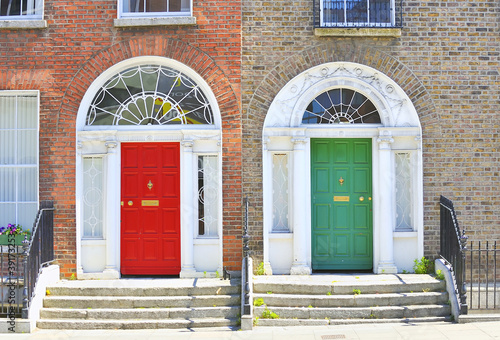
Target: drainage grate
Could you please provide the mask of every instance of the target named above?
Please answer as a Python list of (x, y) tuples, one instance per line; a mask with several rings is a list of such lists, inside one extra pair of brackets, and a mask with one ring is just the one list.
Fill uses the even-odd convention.
[(343, 334), (339, 334), (335, 335), (322, 335), (321, 338), (323, 340), (340, 339), (344, 339), (347, 337)]

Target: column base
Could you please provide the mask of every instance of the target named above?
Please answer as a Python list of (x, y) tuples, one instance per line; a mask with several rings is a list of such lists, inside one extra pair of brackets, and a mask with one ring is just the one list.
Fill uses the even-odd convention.
[(377, 274), (397, 274), (398, 272), (398, 270), (394, 263), (380, 263), (378, 267), (377, 268)]
[(297, 264), (292, 264), (292, 266), (290, 270), (290, 275), (311, 275), (311, 268), (305, 264), (295, 263)]
[(199, 276), (195, 268), (193, 267), (185, 267), (187, 268), (182, 268), (180, 273), (179, 276), (181, 278), (192, 278), (199, 277)]
[(264, 262), (264, 274), (267, 275), (273, 275), (272, 268), (270, 264), (270, 262)]

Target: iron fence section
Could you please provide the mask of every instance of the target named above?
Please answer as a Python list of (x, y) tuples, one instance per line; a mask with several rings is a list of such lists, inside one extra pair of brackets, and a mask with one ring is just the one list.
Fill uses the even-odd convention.
[(333, 28), (337, 27), (348, 28), (398, 28), (402, 27), (403, 15), (403, 0), (315, 0), (313, 5), (314, 25), (317, 28)]
[(477, 242), (471, 242), (467, 250), (467, 259), (466, 264), (467, 270), (468, 305), (470, 310), (500, 310), (500, 270), (497, 269), (499, 263), (500, 249), (498, 249), (497, 241), (479, 241)]
[(28, 311), (34, 291), (37, 280), (42, 268), (54, 260), (53, 214), (54, 209), (52, 201), (42, 201), (33, 226), (30, 241), (26, 237), (22, 245), (0, 245), (0, 294), (1, 298), (0, 307), (0, 317), (5, 317), (11, 315), (17, 317), (28, 318)]
[(468, 310), (466, 289), (465, 284), (465, 269), (466, 261), (465, 254), (467, 238), (464, 231), (461, 232), (458, 223), (452, 201), (441, 195), (440, 200), (440, 251), (439, 255), (452, 266), (453, 273), (456, 283), (456, 292), (459, 296), (460, 308), (460, 314), (467, 314)]

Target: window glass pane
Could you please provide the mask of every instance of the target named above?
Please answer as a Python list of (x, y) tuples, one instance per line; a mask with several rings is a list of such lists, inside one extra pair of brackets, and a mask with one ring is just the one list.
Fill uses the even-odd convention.
[[(15, 131), (11, 130), (0, 130), (0, 165), (11, 165), (16, 163), (16, 146), (15, 148), (16, 140), (16, 135)], [(0, 116), (2, 115), (0, 112)]]
[[(13, 221), (16, 221), (16, 204), (12, 203), (4, 203), (0, 202), (0, 226), (6, 226), (9, 224), (13, 223)], [(28, 226), (30, 225), (23, 225), (23, 229)], [(34, 219), (31, 223), (31, 225), (34, 221)], [(0, 179), (1, 181), (1, 176)]]
[[(0, 168), (0, 181), (1, 185), (0, 192), (0, 202), (16, 202), (16, 193), (15, 189), (16, 181), (16, 169), (10, 167)], [(8, 222), (11, 223), (13, 222)]]
[(213, 155), (198, 156), (198, 217), (199, 223), (198, 234), (201, 236), (207, 236), (214, 237), (218, 235), (217, 229), (218, 221), (218, 211), (219, 203), (218, 190), (219, 186), (218, 173), (218, 165), (217, 156)]
[(16, 121), (15, 123), (16, 113), (16, 97), (0, 97), (0, 131), (3, 129), (12, 129), (16, 127)]
[(103, 238), (103, 206), (104, 202), (103, 193), (103, 159), (100, 157), (92, 157), (90, 158), (83, 158), (83, 165), (84, 174), (83, 183), (83, 238)]
[(37, 164), (37, 147), (38, 149), (37, 140), (38, 135), (37, 131), (23, 130), (17, 131), (17, 141), (18, 139), (17, 148), (17, 164)]
[(35, 220), (38, 209), (38, 204), (36, 203), (20, 203), (17, 205), (18, 213), (17, 224), (19, 224), (24, 227), (23, 228), (24, 230), (29, 229), (30, 231)]
[(20, 129), (32, 129), (36, 130), (38, 127), (37, 111), (36, 109), (37, 101), (37, 97), (27, 97), (19, 96), (17, 104), (17, 127)]
[(319, 95), (308, 105), (302, 119), (302, 124), (350, 124), (373, 123), (381, 123), (379, 114), (372, 102), (364, 95), (356, 91), (349, 89), (341, 88), (330, 90)]
[(38, 186), (37, 179), (37, 168), (18, 168), (17, 184), (17, 188), (18, 194), (17, 201), (22, 202), (37, 202), (37, 190)]
[(410, 153), (395, 153), (396, 175), (396, 230), (402, 231), (405, 230), (412, 230), (411, 213), (412, 200), (411, 179)]
[(288, 154), (273, 154), (273, 231), (289, 231), (288, 216)]

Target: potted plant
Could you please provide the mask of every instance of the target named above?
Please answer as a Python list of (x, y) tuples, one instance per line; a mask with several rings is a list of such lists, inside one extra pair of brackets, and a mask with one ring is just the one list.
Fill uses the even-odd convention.
[(22, 226), (18, 224), (8, 224), (8, 227), (0, 227), (0, 245), (9, 245), (14, 238), (14, 245), (22, 245), (22, 242), (27, 235), (27, 239), (30, 240), (30, 230), (23, 230)]

